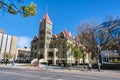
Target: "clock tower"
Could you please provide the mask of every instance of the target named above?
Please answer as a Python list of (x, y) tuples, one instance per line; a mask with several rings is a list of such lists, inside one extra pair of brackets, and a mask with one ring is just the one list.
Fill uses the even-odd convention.
[(44, 62), (47, 62), (47, 50), (49, 49), (49, 45), (51, 40), (52, 34), (52, 23), (48, 15), (48, 13), (46, 13), (40, 22), (39, 34), (37, 35), (39, 35), (38, 40), (38, 53), (44, 58)]

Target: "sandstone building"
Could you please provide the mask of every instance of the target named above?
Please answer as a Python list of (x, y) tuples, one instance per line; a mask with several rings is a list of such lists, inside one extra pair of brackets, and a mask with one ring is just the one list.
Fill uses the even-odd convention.
[[(45, 63), (50, 64), (56, 65), (63, 64), (75, 63), (74, 57), (71, 55), (70, 54), (68, 49), (67, 48), (68, 44), (66, 43), (74, 43), (76, 42), (75, 37), (72, 36), (70, 32), (68, 32), (65, 30), (64, 29), (61, 33), (57, 34), (54, 34), (53, 36), (52, 31), (52, 22), (49, 17), (47, 13), (46, 13), (43, 18), (40, 22), (40, 25), (39, 32), (38, 36), (35, 36), (31, 42), (31, 59), (38, 58), (43, 58)], [(86, 59), (86, 63), (88, 60), (89, 59)]]

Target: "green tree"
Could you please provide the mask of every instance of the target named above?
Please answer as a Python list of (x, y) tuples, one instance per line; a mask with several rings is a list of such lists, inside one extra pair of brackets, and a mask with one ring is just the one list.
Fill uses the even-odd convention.
[[(72, 58), (73, 55), (72, 56), (73, 50), (72, 52), (73, 46), (73, 44), (71, 43), (67, 43), (67, 51), (70, 53), (67, 55), (70, 55), (68, 56)], [(71, 67), (72, 65), (72, 59), (71, 60)], [(70, 65), (70, 60), (69, 63)]]
[(79, 63), (80, 57), (81, 59), (83, 55), (80, 49), (75, 47), (71, 50), (73, 51), (73, 55), (76, 61), (76, 64), (79, 65), (80, 61)]
[(79, 63), (80, 58), (83, 58), (83, 48), (81, 47), (79, 47), (75, 44), (68, 44), (68, 50), (70, 50), (70, 55), (72, 55), (75, 59), (76, 64), (78, 65), (80, 62)]
[(0, 12), (5, 13), (3, 12), (7, 12), (11, 14), (15, 14), (14, 15), (19, 13), (20, 14), (21, 14), (25, 17), (31, 16), (35, 15), (37, 11), (36, 8), (36, 4), (32, 2), (31, 1), (30, 5), (27, 6), (22, 4), (24, 1), (25, 0), (10, 0), (6, 1), (4, 0), (0, 0)]

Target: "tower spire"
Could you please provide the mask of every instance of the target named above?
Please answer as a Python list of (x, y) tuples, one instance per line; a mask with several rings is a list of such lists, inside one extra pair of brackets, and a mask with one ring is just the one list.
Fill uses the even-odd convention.
[(41, 21), (41, 22), (46, 21), (50, 23), (51, 25), (52, 23), (48, 15), (48, 7), (46, 5), (46, 12), (42, 20)]
[(48, 6), (46, 6), (46, 14), (48, 14)]

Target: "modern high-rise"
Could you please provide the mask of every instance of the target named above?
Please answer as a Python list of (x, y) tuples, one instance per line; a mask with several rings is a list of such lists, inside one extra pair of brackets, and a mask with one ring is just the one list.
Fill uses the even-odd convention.
[(5, 31), (0, 30), (0, 58), (5, 58), (5, 54), (6, 56), (7, 54), (8, 58), (13, 58), (11, 57), (15, 56), (17, 44), (17, 37), (15, 36), (8, 35), (3, 32)]

